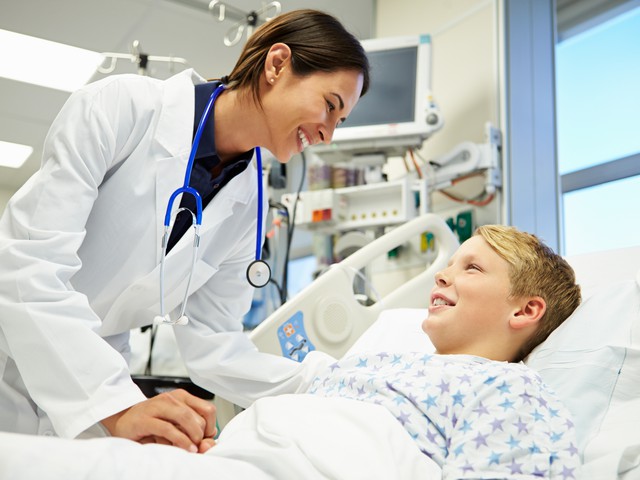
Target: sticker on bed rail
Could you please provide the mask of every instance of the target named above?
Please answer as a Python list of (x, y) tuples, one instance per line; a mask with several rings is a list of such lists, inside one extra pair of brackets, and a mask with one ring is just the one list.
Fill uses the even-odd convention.
[(303, 315), (299, 310), (278, 328), (277, 333), (280, 343), (283, 355), (294, 360), (301, 362), (309, 352), (315, 350), (315, 348), (308, 338), (304, 328)]

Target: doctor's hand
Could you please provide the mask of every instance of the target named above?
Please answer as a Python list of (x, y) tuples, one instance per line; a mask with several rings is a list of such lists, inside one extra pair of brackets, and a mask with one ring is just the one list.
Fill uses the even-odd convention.
[(101, 423), (108, 429), (112, 436), (126, 438), (143, 443), (158, 443), (176, 446), (191, 452), (203, 453), (215, 444), (213, 437), (216, 433), (215, 422), (215, 406), (210, 402), (194, 396), (181, 389), (177, 389), (151, 398), (104, 419)]

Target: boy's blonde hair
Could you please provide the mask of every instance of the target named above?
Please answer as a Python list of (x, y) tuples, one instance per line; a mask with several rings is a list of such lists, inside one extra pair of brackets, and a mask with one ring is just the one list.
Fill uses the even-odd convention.
[(495, 252), (509, 264), (509, 275), (511, 286), (510, 297), (523, 297), (538, 296), (544, 299), (547, 307), (536, 331), (523, 345), (516, 360), (521, 361), (556, 328), (577, 308), (581, 301), (580, 287), (576, 283), (575, 273), (569, 264), (534, 235), (519, 230), (513, 227), (498, 225), (487, 225), (477, 228), (473, 235), (480, 235), (491, 247)]

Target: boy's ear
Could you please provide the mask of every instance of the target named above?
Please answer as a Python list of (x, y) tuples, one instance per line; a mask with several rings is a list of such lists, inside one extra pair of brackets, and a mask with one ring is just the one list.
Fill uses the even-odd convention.
[(546, 302), (542, 297), (536, 296), (524, 299), (520, 309), (514, 313), (510, 320), (510, 326), (515, 329), (519, 329), (534, 325), (536, 325), (542, 317), (546, 311)]

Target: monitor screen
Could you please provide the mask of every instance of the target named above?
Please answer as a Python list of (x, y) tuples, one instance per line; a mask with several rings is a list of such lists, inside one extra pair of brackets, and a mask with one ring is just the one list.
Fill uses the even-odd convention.
[(370, 125), (391, 124), (414, 121), (417, 72), (417, 46), (389, 50), (383, 50), (368, 52), (371, 69), (371, 81), (368, 93), (360, 99), (344, 124), (341, 128)]
[(438, 110), (431, 96), (430, 77), (431, 39), (429, 35), (394, 37), (365, 40), (362, 43), (370, 62), (371, 69), (370, 86), (368, 92), (360, 99), (344, 123), (334, 131), (331, 145), (319, 145), (313, 148), (319, 155), (338, 157), (355, 154), (378, 152), (394, 153), (407, 148), (420, 147), (423, 141), (442, 126), (443, 122)]

